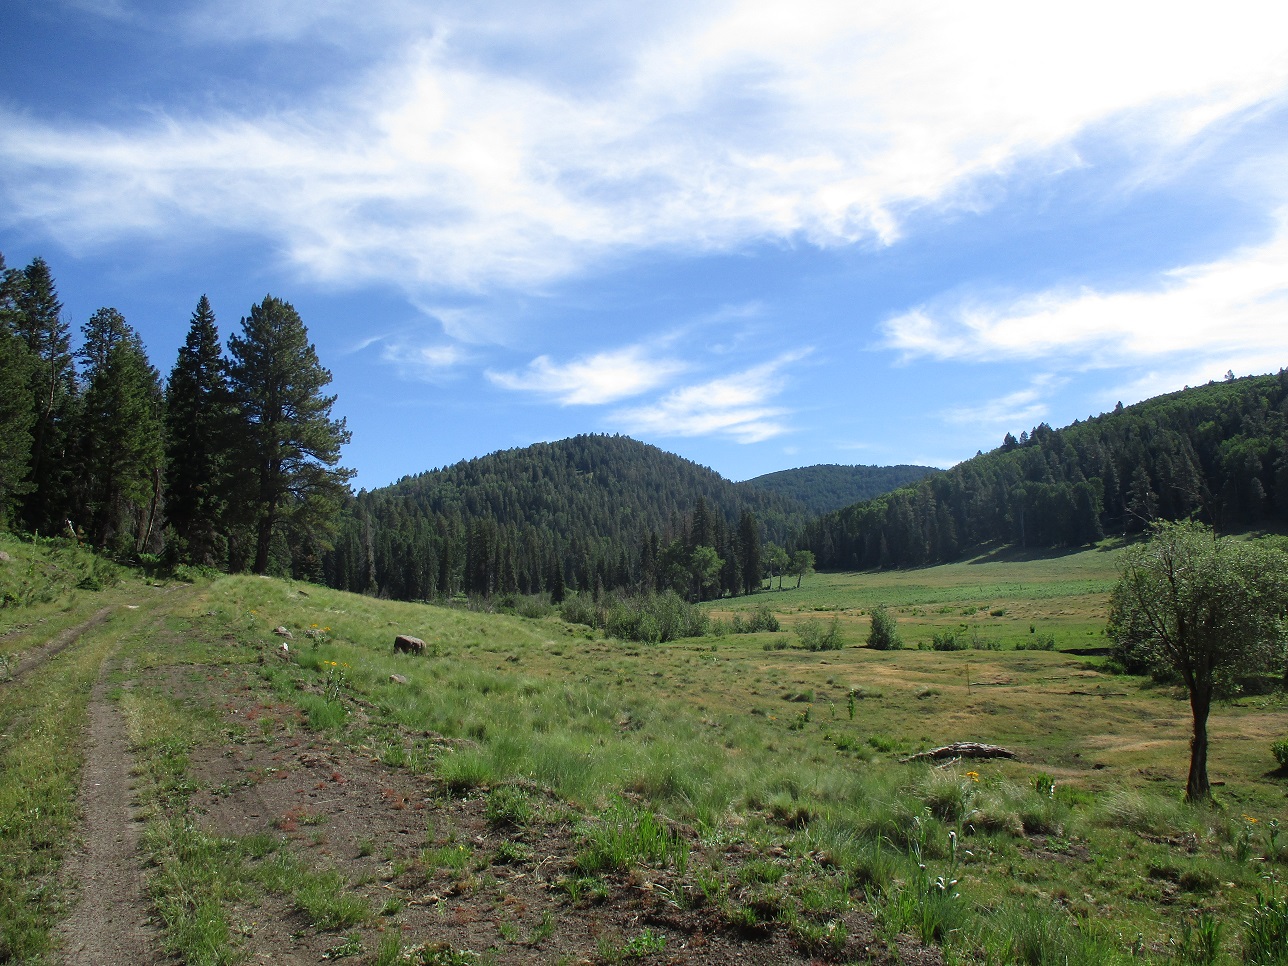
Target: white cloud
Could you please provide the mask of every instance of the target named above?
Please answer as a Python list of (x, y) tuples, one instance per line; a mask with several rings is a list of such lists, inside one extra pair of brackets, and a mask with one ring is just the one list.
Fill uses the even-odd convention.
[(251, 116), (165, 114), (154, 106), (133, 125), (106, 128), (0, 112), (0, 192), (10, 220), (40, 223), (71, 248), (138, 235), (177, 239), (202, 226), (256, 233), (280, 247), (304, 272), (331, 282), (394, 281), (413, 292), (538, 286), (580, 272), (605, 255), (654, 247), (694, 250), (729, 249), (760, 238), (803, 239), (822, 245), (898, 238), (902, 209), (928, 203), (979, 204), (964, 189), (974, 178), (1034, 157), (1053, 169), (1079, 162), (1070, 141), (1093, 126), (1111, 124), (1144, 165), (1224, 117), (1283, 94), (1288, 83), (1288, 6), (1258, 3), (1189, 10), (1171, 3), (1050, 5), (1019, 2), (974, 4), (715, 2), (640, 10), (614, 4), (621, 21), (589, 4), (450, 4), (428, 15), (417, 4), (302, 3), (286, 0), (238, 16), (246, 0), (219, 0), (197, 9), (189, 24), (242, 23), (221, 42), (248, 37), (340, 43), (378, 28), (388, 42), (368, 46), (390, 54), (355, 85), (299, 93), (289, 111)]
[(597, 405), (615, 402), (638, 395), (663, 385), (688, 366), (678, 360), (654, 357), (642, 346), (631, 346), (623, 349), (599, 353), (563, 364), (556, 364), (547, 356), (538, 356), (523, 372), (486, 372), (490, 381), (502, 388), (535, 392), (553, 397), (562, 405)]
[(396, 366), (403, 374), (412, 378), (431, 380), (442, 377), (470, 360), (470, 355), (460, 347), (452, 344), (410, 345), (398, 341), (386, 344), (382, 352), (382, 360)]
[(771, 403), (788, 385), (783, 368), (809, 355), (809, 349), (784, 355), (773, 361), (733, 375), (674, 390), (653, 404), (618, 410), (611, 418), (625, 427), (627, 432), (662, 437), (725, 436), (741, 443), (755, 443), (780, 435), (789, 429), (784, 419), (792, 410)]
[(1115, 367), (1130, 364), (1157, 364), (1169, 358), (1168, 369), (1267, 371), (1288, 365), (1288, 211), (1281, 213), (1279, 230), (1271, 240), (1210, 263), (1179, 268), (1165, 274), (1152, 289), (1104, 293), (1088, 289), (1072, 292), (1048, 291), (996, 303), (963, 301), (940, 307), (919, 307), (885, 322), (886, 346), (901, 351), (906, 358), (922, 356), (979, 362), (1024, 359), (1058, 360), (1066, 367)]
[(1000, 427), (1012, 429), (1021, 426), (1028, 427), (1042, 421), (1049, 411), (1045, 398), (1067, 381), (1045, 374), (1032, 378), (1026, 387), (974, 406), (956, 406), (943, 413), (945, 420), (953, 424), (971, 426), (983, 430)]

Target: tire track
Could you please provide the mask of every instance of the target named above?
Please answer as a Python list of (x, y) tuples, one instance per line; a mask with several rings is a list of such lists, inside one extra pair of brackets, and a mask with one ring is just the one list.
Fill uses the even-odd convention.
[(125, 723), (117, 706), (105, 697), (110, 661), (104, 661), (89, 701), (87, 745), (78, 802), (85, 818), (77, 836), (77, 845), (64, 863), (63, 880), (76, 895), (70, 916), (56, 930), (68, 966), (141, 966), (163, 962), (147, 890), (139, 844), (142, 824), (134, 815), (129, 777), (133, 762), (129, 750)]
[(10, 668), (9, 678), (0, 684), (11, 684), (33, 669), (42, 665), (70, 646), (85, 633), (104, 623), (111, 614), (113, 607), (109, 606), (100, 609), (88, 619), (80, 624), (62, 631), (46, 643), (22, 652), (17, 664)]

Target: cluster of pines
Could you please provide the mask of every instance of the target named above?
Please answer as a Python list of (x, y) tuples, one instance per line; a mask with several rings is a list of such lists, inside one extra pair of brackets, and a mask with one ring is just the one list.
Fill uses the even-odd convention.
[(197, 304), (185, 342), (164, 386), (138, 335), (116, 308), (99, 308), (82, 327), (80, 348), (74, 352), (49, 266), (39, 257), (24, 269), (7, 269), (0, 255), (0, 524), (40, 535), (72, 536), (124, 558), (163, 553), (170, 561), (227, 569), (318, 576), (329, 527), (347, 494), (350, 472), (336, 465), (349, 433), (330, 413), (335, 397), (322, 394), (331, 377), (319, 362), (300, 317), (289, 303), (270, 296), (252, 307), (223, 354), (213, 311), (204, 295)]

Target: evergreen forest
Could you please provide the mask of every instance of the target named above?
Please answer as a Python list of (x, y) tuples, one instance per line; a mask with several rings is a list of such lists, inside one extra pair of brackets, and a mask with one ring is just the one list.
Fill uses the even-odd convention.
[(0, 523), (39, 536), (66, 536), (130, 561), (161, 560), (224, 569), (316, 576), (335, 516), (348, 496), (349, 471), (338, 466), (341, 446), (350, 438), (343, 421), (329, 415), (335, 398), (322, 392), (332, 378), (319, 362), (302, 320), (291, 304), (270, 295), (252, 307), (223, 353), (212, 308), (203, 295), (193, 312), (188, 333), (164, 386), (138, 334), (116, 308), (100, 307), (84, 325), (76, 352), (49, 265), (39, 257), (24, 268), (7, 268), (0, 255)]
[(1108, 535), (1140, 533), (1152, 521), (1197, 517), (1222, 531), (1259, 526), (1281, 526), (1288, 521), (1288, 369), (1274, 374), (1225, 380), (1164, 395), (1056, 430), (1043, 423), (1017, 438), (1008, 433), (1000, 447), (912, 485), (813, 520), (797, 536), (800, 544), (815, 553), (820, 568), (845, 569), (918, 566), (957, 559), (966, 551), (987, 544), (1013, 544), (1022, 548), (1075, 547), (1094, 543)]

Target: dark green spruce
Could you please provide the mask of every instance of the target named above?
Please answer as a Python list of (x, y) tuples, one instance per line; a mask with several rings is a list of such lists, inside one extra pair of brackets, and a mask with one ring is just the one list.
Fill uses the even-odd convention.
[(70, 331), (62, 317), (62, 308), (48, 264), (38, 256), (23, 270), (9, 276), (14, 310), (14, 331), (24, 343), (30, 363), (28, 387), (34, 413), (29, 478), (31, 488), (23, 500), (21, 518), (28, 529), (46, 534), (63, 532), (72, 509), (74, 472), (70, 459), (77, 399), (74, 362), (70, 347)]
[(166, 387), (166, 512), (172, 531), (171, 555), (174, 559), (205, 566), (226, 566), (228, 558), (229, 497), (234, 464), (236, 437), (236, 417), (214, 313), (206, 296), (202, 295), (194, 311), (185, 343), (180, 349)]
[(84, 340), (80, 353), (84, 388), (76, 431), (79, 504), (79, 524), (96, 547), (127, 555), (151, 549), (161, 503), (164, 455), (163, 438), (163, 399), (159, 376), (150, 363), (140, 338), (115, 308), (99, 308), (82, 328)]
[(18, 310), (16, 300), (20, 272), (6, 269), (4, 259), (0, 253), (0, 528), (11, 525), (20, 500), (33, 486), (28, 480), (33, 439), (34, 400), (30, 391), (32, 364), (26, 345), (17, 330)]

